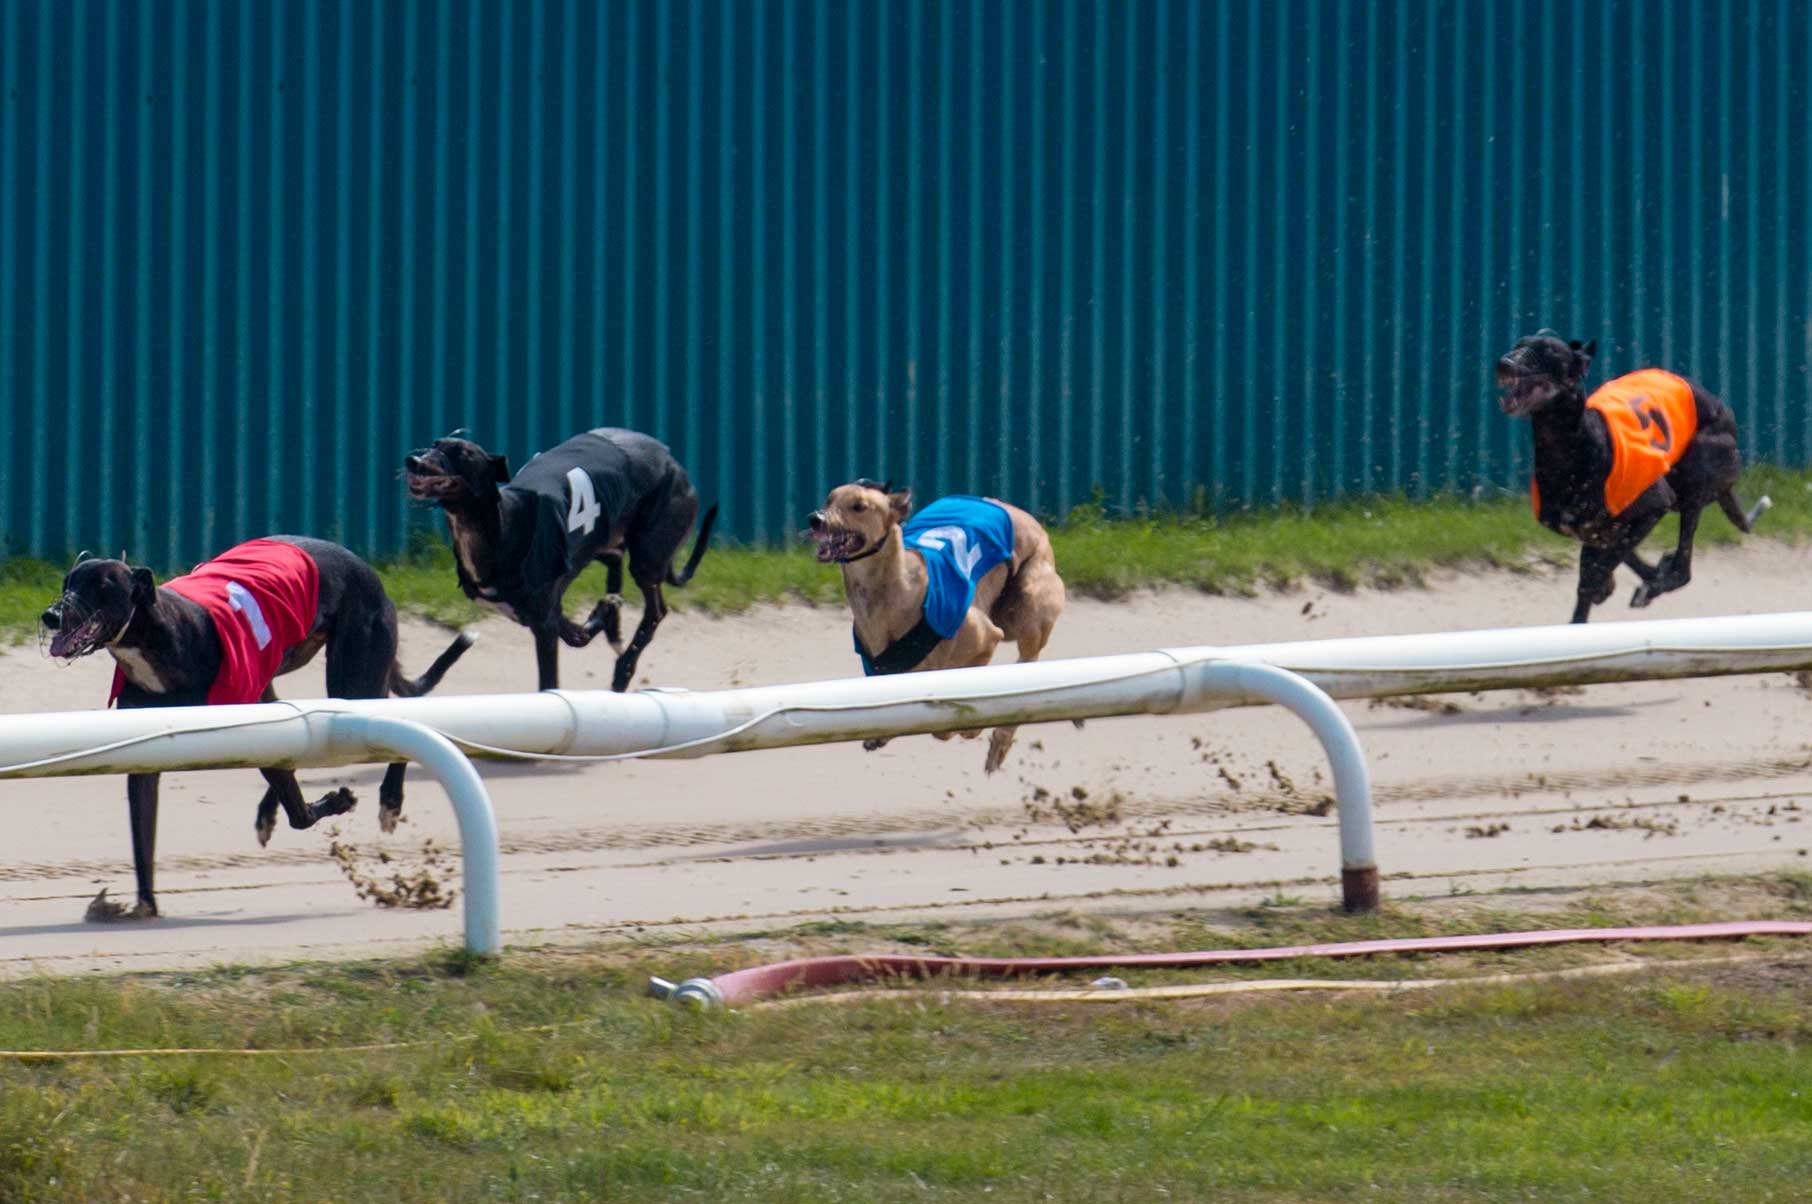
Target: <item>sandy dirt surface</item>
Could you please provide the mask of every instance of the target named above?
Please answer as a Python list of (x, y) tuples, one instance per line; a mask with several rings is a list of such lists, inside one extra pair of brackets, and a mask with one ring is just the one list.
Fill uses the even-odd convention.
[[(974, 918), (1071, 910), (1140, 912), (1338, 899), (1338, 852), (1324, 759), (1305, 727), (1285, 711), (1257, 708), (1175, 719), (1131, 718), (1025, 728), (1003, 772), (983, 777), (984, 742), (909, 737), (871, 754), (852, 744), (737, 754), (699, 760), (580, 766), (483, 765), (502, 831), (504, 940), (519, 946), (627, 933), (760, 932), (815, 919)], [(1807, 755), (1812, 696), (1788, 675), (1597, 686), (1544, 697), (1521, 691), (1347, 707), (1368, 750), (1377, 796), (1377, 849), (1387, 897), (1439, 896), (1812, 866), (1812, 760)], [(251, 825), (263, 782), (252, 770), (166, 775), (157, 867), (162, 919), (118, 926), (84, 923), (85, 903), (102, 885), (129, 899), (132, 888), (123, 778), (56, 779), (0, 783), (11, 822), (0, 856), (0, 976), (383, 954), (459, 941), (461, 910), (386, 908), (360, 898), (341, 865), (386, 884), (400, 871), (418, 896), (458, 890), (457, 830), (444, 795), (424, 773), (412, 770), (404, 824), (389, 838), (376, 831), (376, 769), (303, 773), (310, 798), (344, 782), (363, 799), (354, 814), (303, 833), (280, 825), (268, 849), (257, 848)], [(1523, 625), (1563, 621), (1571, 605), (1570, 575), (1441, 576), (1426, 589), (1340, 594), (1316, 588), (1238, 600), (1170, 590), (1112, 602), (1073, 600), (1047, 651), (1051, 659), (1174, 646)], [(847, 676), (857, 669), (843, 609), (769, 606), (729, 619), (676, 612), (642, 662), (645, 683), (713, 688)], [(1603, 621), (1794, 610), (1808, 604), (1808, 551), (1760, 543), (1701, 553), (1693, 585), (1642, 613), (1627, 610), (1628, 573)], [(98, 656), (65, 668), (26, 646), (0, 652), (0, 711), (95, 708), (104, 700), (112, 662)], [(478, 646), (447, 676), (443, 694), (531, 689), (534, 657), (525, 631), (489, 620)], [(569, 688), (604, 687), (612, 655), (604, 646), (562, 655)], [(444, 630), (406, 623), (404, 667), (417, 673), (446, 641)], [(285, 697), (318, 696), (323, 680), (314, 668), (278, 682)]]

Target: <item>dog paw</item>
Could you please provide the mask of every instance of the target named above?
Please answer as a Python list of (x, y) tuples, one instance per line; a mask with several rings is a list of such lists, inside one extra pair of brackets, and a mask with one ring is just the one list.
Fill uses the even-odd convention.
[(598, 603), (593, 612), (593, 620), (616, 655), (622, 656), (626, 648), (626, 644), (621, 635), (620, 612), (623, 600), (620, 594), (610, 594)]
[(107, 891), (104, 887), (89, 904), (85, 913), (85, 921), (93, 923), (106, 923), (156, 918), (157, 912), (154, 906), (141, 901), (130, 908), (107, 898)]
[(274, 831), (275, 823), (275, 814), (267, 816), (260, 816), (255, 823), (255, 831), (257, 840), (260, 847), (267, 847)]
[(357, 797), (350, 788), (341, 787), (326, 794), (309, 809), (314, 820), (345, 814), (356, 808)]
[[(862, 746), (865, 751), (873, 752), (883, 748), (889, 742), (889, 738), (885, 738), (875, 737), (866, 739), (862, 742)], [(946, 738), (948, 734), (940, 734)]]
[(1639, 585), (1632, 594), (1629, 604), (1631, 608), (1646, 608), (1656, 595), (1649, 584), (1645, 582)]
[(380, 809), (378, 819), (381, 831), (387, 834), (394, 832), (400, 822), (401, 804), (400, 800), (394, 803), (380, 802)]

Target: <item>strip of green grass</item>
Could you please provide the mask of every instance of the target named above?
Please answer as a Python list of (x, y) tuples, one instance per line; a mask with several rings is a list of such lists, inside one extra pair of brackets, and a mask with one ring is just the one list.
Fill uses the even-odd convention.
[[(1109, 520), (1093, 509), (1080, 508), (1050, 530), (1058, 565), (1072, 595), (1112, 598), (1140, 588), (1169, 585), (1233, 594), (1310, 579), (1341, 588), (1414, 583), (1434, 568), (1510, 567), (1571, 561), (1575, 545), (1538, 527), (1523, 496), (1481, 501), (1382, 497), (1315, 508), (1252, 511), (1221, 518), (1156, 517)], [(804, 546), (777, 549), (714, 546), (689, 587), (668, 593), (675, 607), (732, 613), (758, 604), (794, 601), (831, 605), (841, 601), (840, 573), (816, 562)], [(450, 551), (438, 546), (378, 567), (398, 608), (456, 627), (486, 614), (457, 589)], [(1762, 467), (1747, 472), (1741, 491), (1749, 501), (1767, 492), (1777, 502), (1760, 529), (1770, 538), (1797, 541), (1812, 537), (1812, 471)], [(62, 571), (41, 562), (16, 560), (0, 566), (0, 632), (16, 639), (30, 634), (41, 610), (55, 594)], [(1713, 516), (1699, 530), (1702, 547), (1739, 538), (1721, 516)], [(593, 567), (573, 585), (570, 597), (589, 600), (603, 593), (603, 571)], [(1678, 526), (1671, 518), (1656, 530), (1651, 545), (1670, 545)]]
[[(709, 973), (750, 954), (723, 947), (662, 953), (513, 954), (495, 966), (444, 958), (395, 963), (18, 983), (0, 987), (0, 1046), (34, 1048), (225, 1046), (257, 1048), (425, 1041), (401, 1050), (246, 1059), (204, 1057), (0, 1064), (0, 1200), (420, 1201), (710, 1198), (727, 1201), (1061, 1200), (1458, 1201), (1800, 1199), (1811, 1168), (1812, 981), (1803, 963), (1658, 971), (1625, 977), (1494, 985), (1384, 998), (1323, 996), (1104, 1006), (889, 1002), (696, 1015), (636, 997), (645, 969)], [(1010, 928), (888, 930), (894, 942), (976, 954), (1013, 946), (1033, 953), (1422, 932), (1697, 917), (1722, 905), (1673, 886), (1635, 912), (1589, 902), (1539, 915), (1436, 916), (1403, 909), (1359, 920), (1309, 908), (1254, 913), (1255, 928), (1216, 932), (1188, 922), (1131, 942), (1102, 919)], [(1288, 967), (1287, 974), (1397, 978), (1540, 967), (1602, 953), (1553, 950)], [(1745, 885), (1753, 914), (1812, 913), (1812, 880), (1783, 876)], [(848, 948), (872, 947), (879, 929), (843, 931)], [(1792, 942), (1760, 945), (1794, 957)]]

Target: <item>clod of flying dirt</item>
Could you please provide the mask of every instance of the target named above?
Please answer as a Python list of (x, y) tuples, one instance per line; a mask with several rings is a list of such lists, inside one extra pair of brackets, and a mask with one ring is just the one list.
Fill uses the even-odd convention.
[[(1261, 850), (1279, 851), (1279, 846), (1274, 843), (1245, 841), (1231, 836), (1191, 844), (1186, 851), (1195, 852), (1214, 852), (1238, 854)], [(1179, 851), (1184, 851), (1180, 844), (1176, 846)]]
[(1581, 695), (1585, 692), (1583, 686), (1573, 685), (1552, 686), (1528, 688), (1519, 692), (1529, 696), (1538, 704), (1544, 707), (1556, 706), (1561, 698)]
[(1426, 696), (1406, 696), (1402, 697), (1374, 698), (1368, 703), (1369, 709), (1402, 709), (1446, 715), (1456, 715), (1464, 712), (1464, 708), (1457, 703), (1449, 700)]
[[(356, 845), (334, 839), (329, 844), (329, 854), (353, 886), (358, 897), (382, 907), (434, 910), (450, 908), (458, 892), (446, 888), (441, 881), (443, 851), (431, 839), (424, 841), (419, 854), (421, 864), (414, 866), (397, 865), (390, 870), (388, 880), (366, 871), (361, 864), (362, 854)], [(381, 849), (374, 854), (379, 866), (391, 867), (396, 863), (389, 852)]]
[(1597, 815), (1583, 822), (1576, 816), (1570, 824), (1555, 825), (1550, 831), (1557, 833), (1576, 831), (1616, 831), (1637, 830), (1645, 832), (1645, 839), (1659, 835), (1671, 836), (1680, 834), (1678, 821), (1644, 816)]

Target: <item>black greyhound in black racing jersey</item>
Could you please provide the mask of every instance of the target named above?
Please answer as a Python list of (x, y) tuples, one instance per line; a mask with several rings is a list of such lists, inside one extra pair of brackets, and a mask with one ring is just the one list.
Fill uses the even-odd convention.
[[(661, 442), (647, 435), (619, 428), (599, 428), (576, 436), (534, 457), (512, 477), (506, 459), (467, 439), (449, 436), (405, 458), (404, 473), (410, 496), (439, 505), (446, 513), (461, 587), (468, 597), (490, 604), (531, 630), (535, 639), (539, 689), (558, 688), (558, 643), (582, 649), (602, 632), (617, 653), (611, 689), (621, 692), (630, 685), (638, 660), (667, 612), (662, 587), (686, 585), (707, 548), (718, 508), (706, 510), (684, 570), (673, 569), (680, 547), (698, 516), (699, 498), (685, 471)], [(595, 559), (607, 568), (607, 593), (583, 624), (573, 623), (561, 607), (566, 587)], [(626, 647), (621, 641), (619, 627), (624, 558), (645, 602), (641, 621)]]

